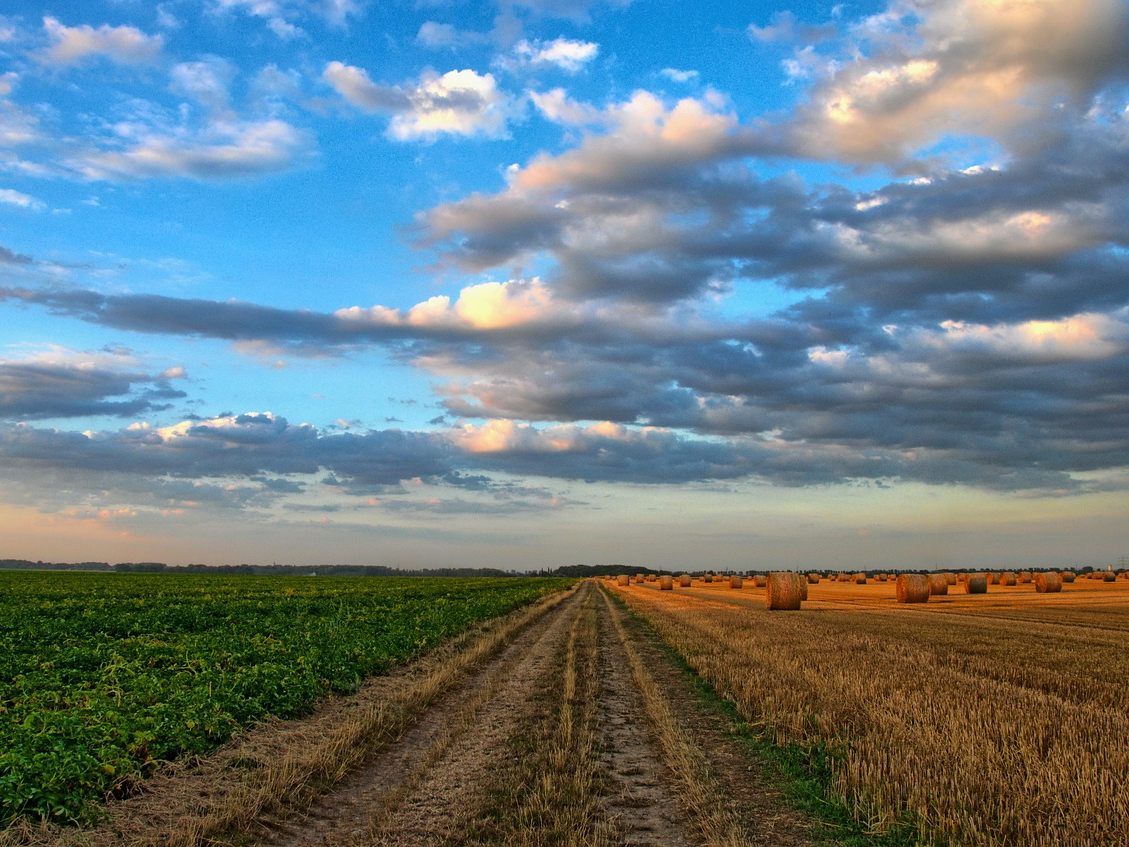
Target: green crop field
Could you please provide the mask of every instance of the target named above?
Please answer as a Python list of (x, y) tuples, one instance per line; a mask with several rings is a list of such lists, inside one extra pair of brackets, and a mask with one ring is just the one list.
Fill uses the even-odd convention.
[(295, 716), (308, 711), (321, 694), (353, 691), (364, 677), (380, 673), (478, 621), (504, 613), (567, 584), (571, 580), (528, 578), (385, 578), (0, 572), (0, 828), (21, 815), (65, 821), (89, 817), (97, 799), (126, 790), (164, 761), (212, 749), (230, 737), (235, 730), (265, 716)]

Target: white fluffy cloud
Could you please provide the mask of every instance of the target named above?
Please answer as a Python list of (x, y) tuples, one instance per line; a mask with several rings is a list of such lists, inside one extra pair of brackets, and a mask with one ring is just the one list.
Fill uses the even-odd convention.
[(410, 93), (411, 108), (393, 117), (389, 130), (392, 137), (402, 140), (432, 137), (443, 134), (496, 137), (505, 136), (508, 111), (508, 98), (497, 88), (494, 77), (490, 74), (481, 75), (472, 70), (456, 70), (440, 75), (424, 75), (415, 90)]
[(664, 77), (674, 82), (681, 83), (687, 83), (698, 79), (700, 73), (696, 70), (688, 69), (679, 69), (671, 67), (661, 69), (660, 74)]
[(492, 74), (481, 74), (469, 69), (449, 71), (441, 75), (427, 71), (414, 83), (398, 86), (383, 85), (373, 81), (364, 69), (333, 60), (323, 70), (323, 79), (352, 105), (364, 111), (391, 113), (389, 136), (398, 140), (428, 139), (443, 135), (502, 137), (507, 133), (507, 120), (512, 108), (510, 98), (499, 90)]
[(3, 204), (33, 211), (37, 211), (45, 208), (45, 204), (37, 198), (22, 192), (8, 188), (0, 188), (0, 204)]
[(553, 66), (567, 73), (573, 74), (578, 72), (598, 55), (599, 44), (560, 37), (549, 42), (522, 40), (514, 46), (514, 53), (519, 63), (534, 66)]
[(132, 26), (111, 26), (104, 24), (96, 28), (89, 25), (69, 26), (52, 17), (44, 17), (43, 27), (51, 45), (39, 54), (41, 61), (51, 65), (63, 66), (76, 64), (90, 58), (101, 57), (114, 62), (126, 64), (137, 64), (154, 61), (162, 50), (164, 38), (160, 35), (149, 35)]
[(539, 112), (547, 119), (553, 122), (569, 126), (580, 126), (598, 123), (601, 119), (601, 112), (592, 106), (572, 99), (563, 88), (555, 88), (545, 92), (530, 92), (530, 98)]

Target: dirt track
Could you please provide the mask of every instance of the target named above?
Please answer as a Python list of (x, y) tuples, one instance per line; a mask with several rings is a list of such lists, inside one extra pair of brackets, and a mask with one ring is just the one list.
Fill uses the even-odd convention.
[[(753, 807), (774, 808), (772, 791), (755, 784), (745, 759), (696, 707), (680, 672), (594, 585), (586, 584), (569, 599), (543, 615), (506, 646), (494, 660), (422, 715), (414, 726), (324, 796), (302, 817), (273, 826), (258, 843), (275, 847), (326, 847), (349, 844), (400, 845), (483, 843), (594, 843), (685, 846), (716, 841), (681, 799), (688, 789), (668, 761), (629, 661), (625, 637), (653, 676), (687, 737), (698, 744), (705, 767), (688, 778), (699, 780), (736, 825), (726, 843), (804, 844), (799, 822), (749, 818)], [(569, 658), (587, 647), (597, 679), (584, 681), (573, 694), (573, 706), (590, 715), (595, 743), (590, 750), (597, 777), (589, 787), (594, 813), (584, 821), (592, 832), (566, 832), (553, 817), (566, 811), (547, 809), (541, 816), (522, 815), (523, 794), (536, 794), (536, 783), (554, 777), (535, 762), (522, 762), (522, 752), (535, 761), (537, 747), (552, 744), (555, 710), (568, 683)], [(539, 710), (550, 719), (538, 721)]]
[(375, 680), (357, 696), (328, 703), (310, 719), (258, 728), (224, 751), (153, 786), (149, 795), (118, 804), (108, 825), (83, 837), (86, 844), (177, 845), (234, 844), (267, 847), (343, 847), (347, 845), (701, 845), (806, 845), (804, 821), (787, 812), (716, 718), (703, 713), (684, 677), (658, 643), (590, 581), (562, 599), (546, 602), (463, 639), (396, 677)]

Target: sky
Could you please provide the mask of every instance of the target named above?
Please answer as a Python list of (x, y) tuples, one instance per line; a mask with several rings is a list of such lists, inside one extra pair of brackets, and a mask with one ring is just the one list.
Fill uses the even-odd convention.
[(914, 0), (794, 4), (601, 0), (109, 0), (0, 4), (0, 559), (536, 567), (617, 562), (672, 568), (937, 567), (1108, 562), (1129, 553), (1129, 5), (1122, 0)]

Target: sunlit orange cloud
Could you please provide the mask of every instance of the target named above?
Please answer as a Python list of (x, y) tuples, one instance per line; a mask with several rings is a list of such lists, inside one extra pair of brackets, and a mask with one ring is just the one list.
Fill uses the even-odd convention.
[(868, 39), (888, 47), (827, 68), (828, 81), (817, 89), (798, 134), (814, 155), (838, 155), (865, 161), (877, 161), (930, 144), (947, 135), (980, 135), (1001, 139), (1048, 108), (1085, 89), (1096, 68), (1112, 62), (1125, 46), (1121, 43), (1124, 0), (941, 0), (925, 4), (906, 4), (905, 11), (920, 15), (914, 47), (907, 51), (900, 31), (890, 35), (888, 12), (877, 15), (857, 27)]
[(450, 436), (459, 446), (471, 453), (501, 453), (513, 451), (524, 451), (550, 453), (561, 452), (580, 448), (582, 439), (593, 436), (610, 440), (625, 440), (647, 433), (651, 428), (641, 428), (633, 431), (619, 424), (605, 421), (583, 426), (568, 424), (539, 428), (508, 419), (493, 419), (482, 425), (467, 424), (455, 429)]
[(338, 310), (336, 316), (346, 321), (388, 326), (409, 326), (425, 328), (458, 328), (484, 330), (502, 329), (533, 323), (550, 318), (567, 315), (569, 307), (555, 301), (549, 288), (537, 277), (529, 279), (516, 279), (503, 282), (488, 282), (463, 287), (454, 303), (448, 295), (433, 296), (405, 311), (379, 305), (367, 308), (355, 306)]
[(658, 160), (694, 159), (721, 145), (736, 125), (736, 116), (719, 110), (720, 100), (713, 94), (701, 99), (684, 98), (669, 110), (660, 98), (646, 91), (636, 91), (626, 102), (609, 106), (603, 118), (613, 128), (609, 135), (590, 138), (581, 147), (558, 156), (543, 154), (536, 157), (526, 166), (509, 172), (510, 190), (520, 194), (524, 192), (550, 192), (562, 187), (606, 179), (625, 163)]
[(1012, 324), (1003, 323), (990, 325), (977, 324), (961, 321), (946, 321), (940, 325), (943, 332), (939, 342), (947, 345), (978, 344), (1001, 351), (1042, 355), (1058, 359), (1095, 359), (1107, 357), (1129, 347), (1129, 326), (1103, 314), (1079, 314), (1057, 320), (1035, 320)]

